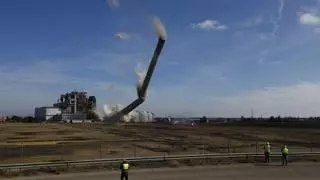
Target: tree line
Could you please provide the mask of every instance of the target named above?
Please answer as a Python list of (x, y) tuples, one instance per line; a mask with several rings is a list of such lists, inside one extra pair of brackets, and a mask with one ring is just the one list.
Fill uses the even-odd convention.
[(40, 121), (37, 121), (34, 117), (30, 116), (22, 116), (12, 115), (14, 116), (9, 117), (11, 116), (7, 116), (6, 121), (7, 122), (15, 122), (30, 123), (36, 123)]

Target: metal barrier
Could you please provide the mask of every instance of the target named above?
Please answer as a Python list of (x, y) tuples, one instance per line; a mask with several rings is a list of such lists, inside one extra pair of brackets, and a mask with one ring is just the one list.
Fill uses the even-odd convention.
[[(265, 154), (249, 153), (223, 153), (225, 154), (218, 153), (213, 154), (208, 154), (186, 155), (180, 155), (160, 156), (142, 157), (128, 158), (124, 158), (131, 162), (153, 162), (157, 161), (176, 160), (199, 159), (208, 158), (212, 159), (217, 158), (236, 158), (243, 157), (247, 158), (252, 157), (263, 157)], [(0, 165), (0, 170), (21, 169), (19, 170), (32, 169), (36, 169), (46, 167), (55, 167), (64, 166), (68, 167), (74, 165), (91, 165), (107, 163), (117, 163), (123, 160), (123, 158), (113, 158), (109, 159), (100, 159), (86, 160), (72, 161), (50, 162), (27, 163), (23, 164), (10, 164)], [(291, 157), (315, 156), (320, 156), (320, 152), (300, 152), (298, 153), (292, 153), (288, 155)], [(279, 157), (281, 156), (280, 152), (275, 154), (271, 154), (272, 157)]]

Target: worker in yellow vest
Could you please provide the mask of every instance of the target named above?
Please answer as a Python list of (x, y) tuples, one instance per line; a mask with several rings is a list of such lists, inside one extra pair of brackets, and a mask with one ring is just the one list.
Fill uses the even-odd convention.
[(265, 163), (269, 163), (270, 162), (270, 158), (271, 148), (269, 141), (268, 143), (267, 141), (264, 147), (265, 161)]
[(288, 150), (287, 145), (285, 145), (281, 148), (282, 160), (282, 164), (283, 166), (287, 166), (288, 160)]
[(125, 177), (125, 180), (128, 180), (128, 176), (129, 164), (125, 159), (121, 164), (120, 166), (121, 174), (121, 180), (123, 180)]

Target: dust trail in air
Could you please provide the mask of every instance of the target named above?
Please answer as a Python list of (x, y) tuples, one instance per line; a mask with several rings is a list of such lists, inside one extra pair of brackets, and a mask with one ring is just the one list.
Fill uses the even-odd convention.
[(277, 35), (279, 31), (279, 22), (281, 21), (284, 7), (285, 5), (285, 1), (283, 0), (279, 0), (278, 14), (276, 19), (271, 22), (274, 24), (274, 25), (272, 33), (273, 36), (277, 36)]

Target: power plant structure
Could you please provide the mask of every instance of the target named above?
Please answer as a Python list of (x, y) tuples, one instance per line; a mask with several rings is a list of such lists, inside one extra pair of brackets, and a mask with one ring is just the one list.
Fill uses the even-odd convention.
[(72, 92), (60, 95), (60, 97), (57, 103), (53, 105), (55, 108), (59, 108), (61, 111), (61, 119), (62, 121), (75, 120), (84, 120), (88, 119), (88, 115), (93, 111), (96, 109), (96, 100), (95, 96), (88, 96), (86, 92), (72, 91)]
[(77, 91), (73, 91), (65, 94), (61, 94), (60, 97), (57, 102), (51, 107), (45, 107), (35, 108), (35, 118), (39, 120), (46, 121), (50, 120), (59, 121), (82, 121), (93, 118), (89, 116), (94, 115), (93, 111), (95, 111), (96, 107), (96, 100), (95, 96), (88, 96), (86, 92)]

